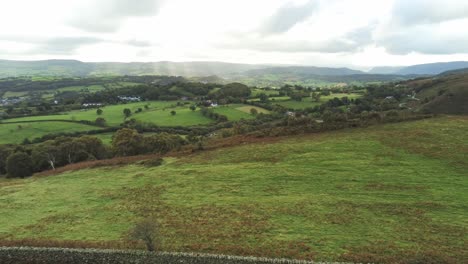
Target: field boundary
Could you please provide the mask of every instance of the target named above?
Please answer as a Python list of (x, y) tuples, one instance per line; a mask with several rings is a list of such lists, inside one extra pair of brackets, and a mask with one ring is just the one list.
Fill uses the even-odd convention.
[(285, 258), (278, 259), (255, 257), (234, 256), (199, 253), (163, 252), (152, 252), (132, 250), (92, 249), (54, 248), (24, 247), (0, 247), (0, 262), (5, 264), (16, 263), (49, 263), (52, 259), (54, 263), (137, 263), (175, 263), (200, 264), (205, 263), (209, 264), (222, 263), (230, 264), (259, 263), (297, 264), (335, 263), (345, 263), (343, 262), (317, 262), (301, 260), (283, 259)]

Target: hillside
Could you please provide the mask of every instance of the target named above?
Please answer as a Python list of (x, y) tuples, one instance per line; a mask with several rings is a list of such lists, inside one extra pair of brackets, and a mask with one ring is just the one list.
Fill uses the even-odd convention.
[(457, 62), (446, 62), (434, 63), (415, 65), (407, 67), (406, 67), (395, 72), (395, 74), (406, 75), (412, 74), (421, 75), (436, 75), (447, 71), (459, 69), (468, 67), (468, 62), (464, 61), (459, 61)]
[(68, 172), (54, 176), (0, 181), (0, 243), (25, 238), (44, 244), (70, 240), (82, 243), (106, 242), (110, 245), (126, 241), (128, 231), (137, 219), (151, 215), (160, 223), (164, 250), (205, 252), (276, 257), (362, 262), (399, 263), (454, 262), (468, 257), (465, 249), (468, 209), (465, 202), (468, 198), (466, 190), (468, 165), (466, 158), (468, 119), (464, 117), (442, 117), (419, 121), (384, 125), (367, 128), (285, 138), (255, 139), (252, 144), (201, 152), (184, 156), (167, 157), (161, 167), (146, 167), (138, 164), (108, 168), (93, 168)]
[(464, 71), (456, 71), (451, 74), (446, 73), (436, 78), (417, 79), (407, 82), (406, 85), (417, 90), (416, 98), (420, 99), (420, 109), (425, 112), (440, 114), (468, 114), (468, 72)]

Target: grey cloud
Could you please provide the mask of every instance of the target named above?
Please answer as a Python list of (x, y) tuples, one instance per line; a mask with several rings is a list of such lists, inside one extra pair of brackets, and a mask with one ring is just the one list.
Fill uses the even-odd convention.
[(391, 54), (404, 55), (412, 52), (416, 52), (424, 54), (445, 54), (468, 53), (468, 35), (463, 34), (462, 30), (443, 30), (449, 25), (440, 23), (451, 21), (450, 27), (455, 26), (459, 27), (460, 29), (466, 27), (460, 19), (468, 19), (468, 1), (464, 0), (446, 0), (442, 1), (438, 0), (397, 0), (394, 4), (391, 20), (388, 23), (381, 25), (375, 41), (377, 45), (383, 47)]
[(31, 44), (35, 46), (24, 54), (45, 54), (68, 55), (73, 54), (73, 52), (82, 46), (100, 43), (105, 41), (99, 38), (89, 37), (54, 37), (56, 38), (37, 37), (33, 36), (29, 37), (17, 35), (0, 35), (0, 41), (12, 41), (18, 43), (22, 43)]
[(394, 4), (392, 13), (394, 22), (404, 25), (426, 24), (437, 23), (445, 21), (464, 18), (468, 18), (468, 1), (464, 0), (443, 0), (445, 1), (437, 0), (397, 0)]
[(392, 54), (404, 55), (412, 52), (416, 52), (426, 54), (445, 54), (468, 53), (468, 36), (465, 34), (450, 35), (442, 34), (439, 32), (434, 32), (434, 29), (430, 26), (418, 26), (420, 27), (407, 28), (407, 29), (392, 33), (382, 36), (377, 39), (377, 44), (386, 48), (387, 51)]
[(273, 39), (254, 38), (256, 39), (244, 40), (237, 42), (231, 42), (218, 45), (218, 47), (228, 49), (240, 49), (273, 52), (288, 52), (292, 53), (309, 52), (331, 53), (350, 52), (359, 48), (360, 44), (354, 41), (349, 40), (345, 38), (341, 38), (323, 41), (315, 42), (307, 41), (303, 40), (291, 41), (280, 39)]
[(309, 1), (302, 5), (293, 5), (292, 3), (288, 3), (279, 8), (274, 14), (265, 21), (260, 28), (260, 32), (264, 34), (277, 34), (287, 32), (297, 24), (301, 22), (309, 17), (316, 11), (318, 6), (316, 1)]
[(142, 40), (131, 39), (131, 40), (124, 41), (123, 44), (126, 44), (131, 46), (140, 47), (150, 47), (155, 45), (151, 42)]
[(217, 47), (227, 49), (238, 49), (273, 52), (288, 52), (292, 53), (303, 52), (332, 53), (352, 52), (364, 47), (369, 44), (373, 43), (373, 32), (377, 25), (373, 23), (372, 24), (362, 27), (336, 38), (325, 40), (316, 40), (312, 41), (308, 40), (291, 40), (286, 37), (280, 35), (276, 36), (265, 36), (261, 34), (251, 33), (252, 34), (234, 33), (230, 33), (230, 39), (216, 45)]
[(102, 42), (102, 40), (97, 38), (87, 37), (62, 37), (60, 38), (55, 38), (49, 39), (39, 44), (36, 48), (31, 51), (31, 53), (53, 54), (62, 55), (69, 55), (73, 54), (76, 50), (82, 46), (86, 45), (95, 44)]
[(100, 0), (92, 3), (91, 5), (85, 6), (68, 21), (68, 25), (80, 29), (90, 32), (115, 32), (120, 28), (124, 20), (131, 17), (144, 17), (156, 15), (161, 5), (164, 0)]

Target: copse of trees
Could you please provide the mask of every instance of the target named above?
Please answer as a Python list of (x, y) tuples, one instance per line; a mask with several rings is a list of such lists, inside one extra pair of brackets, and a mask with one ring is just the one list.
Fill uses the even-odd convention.
[(216, 113), (212, 109), (205, 107), (201, 107), (200, 111), (202, 115), (207, 117), (218, 122), (227, 122), (228, 120), (227, 116)]
[(22, 146), (12, 146), (4, 145), (0, 146), (0, 174), (6, 174), (10, 177), (26, 177), (32, 175), (32, 173), (50, 169), (56, 169), (57, 167), (88, 160), (103, 159), (109, 157), (109, 151), (104, 145), (100, 139), (90, 136), (83, 136), (78, 138), (60, 137), (53, 140), (49, 140), (39, 144)]
[(6, 170), (8, 174), (8, 177), (18, 177), (22, 178), (27, 177), (32, 175), (33, 171), (33, 162), (30, 156), (27, 154), (23, 152), (17, 152), (12, 154), (7, 158), (6, 163)]
[(128, 156), (153, 153), (158, 154), (164, 154), (168, 152), (179, 148), (187, 142), (181, 137), (177, 135), (166, 133), (164, 132), (149, 136), (144, 136), (134, 129), (124, 128), (115, 133), (112, 139), (112, 145), (115, 156)]

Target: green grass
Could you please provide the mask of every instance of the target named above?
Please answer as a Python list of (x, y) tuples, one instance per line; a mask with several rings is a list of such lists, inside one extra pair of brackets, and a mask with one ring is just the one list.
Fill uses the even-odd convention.
[(279, 95), (279, 90), (272, 89), (272, 90), (255, 89), (252, 89), (252, 96), (256, 96), (263, 93), (264, 94), (268, 95), (269, 96), (275, 96)]
[(215, 113), (221, 114), (227, 116), (228, 120), (233, 121), (237, 121), (243, 119), (251, 119), (256, 117), (250, 113), (250, 109), (255, 108), (258, 112), (259, 113), (263, 113), (267, 114), (270, 112), (267, 110), (259, 107), (241, 104), (233, 104), (224, 106), (223, 105), (213, 108), (212, 108)]
[(94, 130), (98, 130), (98, 127), (75, 123), (67, 122), (32, 122), (30, 123), (12, 124), (4, 123), (0, 124), (0, 144), (15, 144), (20, 143), (26, 138), (31, 140), (35, 138), (43, 136), (47, 134), (56, 133), (84, 131)]
[(28, 92), (18, 92), (6, 91), (2, 97), (4, 98), (15, 97), (20, 97), (24, 96), (28, 94)]
[[(36, 116), (19, 118), (4, 120), (4, 122), (29, 121), (34, 120), (84, 120), (93, 121), (98, 117), (106, 119), (108, 125), (116, 126), (124, 122), (124, 118), (123, 109), (127, 108), (131, 109), (133, 114), (130, 118), (134, 118), (140, 121), (153, 123), (162, 126), (186, 126), (202, 124), (207, 124), (213, 121), (203, 116), (197, 111), (192, 111), (189, 109), (189, 105), (180, 106), (176, 106), (177, 102), (171, 101), (149, 101), (147, 102), (141, 102), (107, 106), (100, 108), (104, 111), (100, 117), (96, 113), (96, 109), (82, 110), (68, 112), (60, 115)], [(139, 107), (143, 110), (141, 113), (134, 113)], [(176, 111), (176, 115), (172, 116), (170, 112), (173, 110)], [(143, 108), (145, 105), (149, 105), (148, 109)]]
[(316, 102), (311, 98), (309, 97), (305, 98), (304, 97), (302, 101), (296, 101), (292, 100), (288, 97), (277, 97), (273, 99), (275, 100), (270, 99), (273, 104), (278, 104), (285, 107), (293, 109), (303, 109), (305, 108), (317, 106), (322, 104), (334, 98), (339, 98), (348, 97), (348, 99), (355, 99), (360, 97), (363, 95), (353, 93), (349, 94), (343, 93), (335, 93), (337, 94), (332, 94), (328, 96), (321, 96), (320, 101), (321, 102)]
[[(212, 120), (200, 114), (199, 109), (193, 111), (189, 109), (190, 104), (181, 106), (177, 106), (175, 101), (150, 101), (117, 105), (113, 105), (102, 107), (103, 113), (100, 117), (106, 119), (108, 125), (115, 126), (121, 124), (124, 120), (123, 109), (127, 108), (131, 109), (133, 113), (130, 118), (163, 126), (188, 126), (210, 124)], [(98, 116), (95, 109), (73, 111), (58, 115), (38, 116), (27, 117), (3, 120), (5, 122), (10, 122), (38, 120), (83, 120), (94, 121)], [(250, 108), (256, 108), (259, 113), (268, 113), (268, 111), (262, 108), (240, 104), (235, 104), (227, 106), (221, 106), (212, 109), (216, 112), (227, 116), (229, 120), (234, 121), (243, 119), (255, 118), (250, 113)], [(134, 113), (138, 108), (142, 108), (142, 113)], [(150, 105), (148, 109), (143, 108), (146, 104)], [(176, 115), (171, 115), (172, 110), (176, 111)]]
[(302, 258), (313, 258), (317, 260), (350, 260), (368, 262), (394, 262), (406, 260), (416, 256), (426, 256), (437, 261), (453, 258), (460, 262), (467, 257), (466, 245), (468, 222), (467, 192), (468, 176), (468, 119), (464, 117), (445, 117), (434, 119), (287, 138), (280, 140), (203, 152), (180, 158), (166, 158), (163, 166), (150, 168), (134, 165), (112, 168), (88, 169), (49, 177), (0, 181), (0, 237), (12, 239), (26, 238), (95, 241), (121, 241), (137, 219), (152, 213), (160, 223), (164, 250), (192, 251)]

